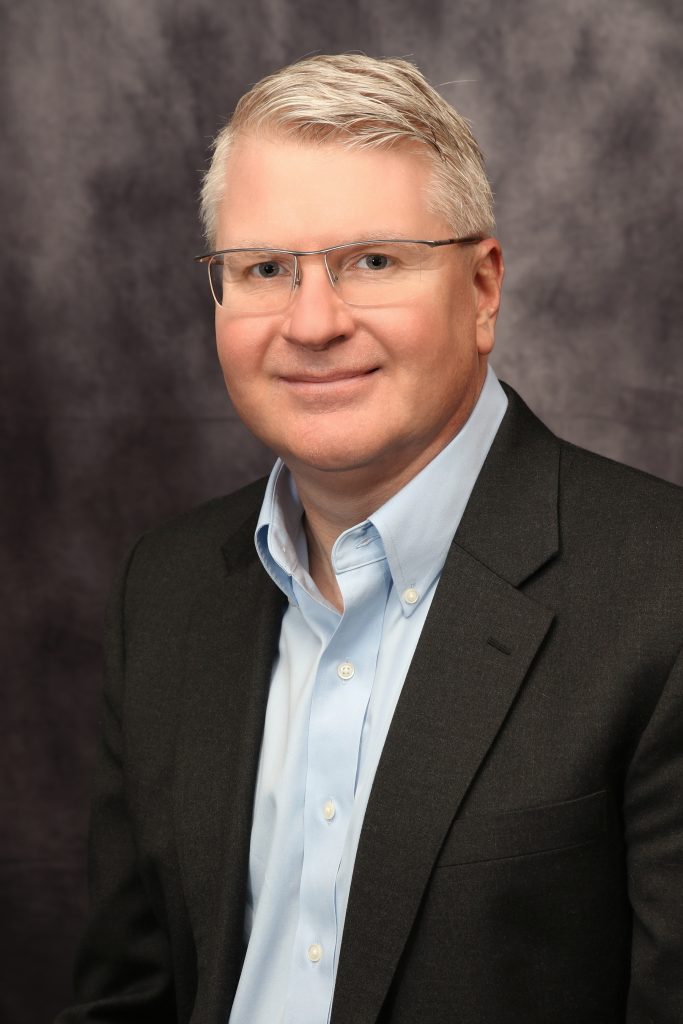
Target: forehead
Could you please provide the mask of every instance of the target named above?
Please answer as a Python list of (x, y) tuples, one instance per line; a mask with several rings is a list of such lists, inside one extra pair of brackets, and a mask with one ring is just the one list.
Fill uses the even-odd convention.
[(442, 218), (430, 212), (428, 191), (433, 169), (426, 152), (416, 146), (368, 149), (351, 148), (336, 142), (306, 143), (274, 136), (244, 136), (237, 137), (227, 159), (225, 194), (218, 211), (218, 247), (243, 244), (266, 244), (292, 248), (314, 248), (367, 237), (404, 237), (429, 238), (446, 229)]

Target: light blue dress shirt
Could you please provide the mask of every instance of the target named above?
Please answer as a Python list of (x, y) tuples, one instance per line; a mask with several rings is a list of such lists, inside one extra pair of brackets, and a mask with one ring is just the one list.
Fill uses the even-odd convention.
[(507, 407), (507, 398), (490, 368), (478, 401), (463, 429), (420, 473), (369, 518), (341, 534), (332, 549), (332, 562), (345, 607), (341, 614), (323, 598), (309, 574), (301, 505), (291, 475), (279, 459), (271, 473), (256, 531), (255, 544), (263, 565), (288, 598), (269, 694), (258, 773), (251, 838), (245, 934), (247, 952), (229, 1024), (326, 1024), (329, 1018), (354, 861), (368, 798), (388, 729), (450, 545), (482, 465)]

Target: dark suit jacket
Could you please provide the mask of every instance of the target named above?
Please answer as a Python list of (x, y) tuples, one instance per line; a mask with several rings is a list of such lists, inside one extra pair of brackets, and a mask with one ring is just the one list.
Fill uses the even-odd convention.
[[(511, 392), (510, 405), (457, 532), (393, 720), (371, 794), (355, 865), (333, 1006), (332, 1024), (642, 1024), (683, 1022), (683, 662), (681, 648), (681, 490), (557, 440)], [(103, 749), (97, 779), (92, 828), (92, 916), (77, 969), (78, 1007), (64, 1012), (59, 1022), (182, 1022), (226, 1024), (243, 959), (243, 922), (253, 793), (272, 661), (284, 602), (255, 555), (253, 533), (263, 490), (262, 481), (150, 533), (135, 546), (114, 598), (108, 627)]]

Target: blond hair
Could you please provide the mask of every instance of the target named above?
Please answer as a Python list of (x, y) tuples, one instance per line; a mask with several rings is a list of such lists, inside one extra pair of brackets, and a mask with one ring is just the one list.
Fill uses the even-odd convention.
[(407, 61), (393, 58), (377, 59), (357, 54), (315, 55), (285, 67), (261, 80), (240, 99), (229, 122), (214, 139), (212, 160), (203, 182), (201, 194), (201, 217), (209, 245), (215, 245), (217, 209), (225, 193), (227, 156), (238, 133), (275, 133), (310, 143), (334, 142), (349, 148), (387, 148), (411, 143), (423, 146), (434, 170), (427, 200), (432, 211), (443, 215), (456, 235), (490, 235), (494, 229), (493, 200), (482, 154), (467, 121), (429, 85), (417, 67)]

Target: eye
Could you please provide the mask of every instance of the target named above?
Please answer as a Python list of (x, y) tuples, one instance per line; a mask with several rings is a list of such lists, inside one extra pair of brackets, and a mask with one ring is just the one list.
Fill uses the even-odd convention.
[(262, 279), (271, 279), (283, 275), (286, 271), (285, 267), (276, 260), (267, 260), (254, 265), (249, 268), (249, 276), (256, 277)]
[(356, 265), (362, 270), (380, 271), (388, 268), (391, 264), (390, 256), (380, 253), (366, 253), (359, 258)]

